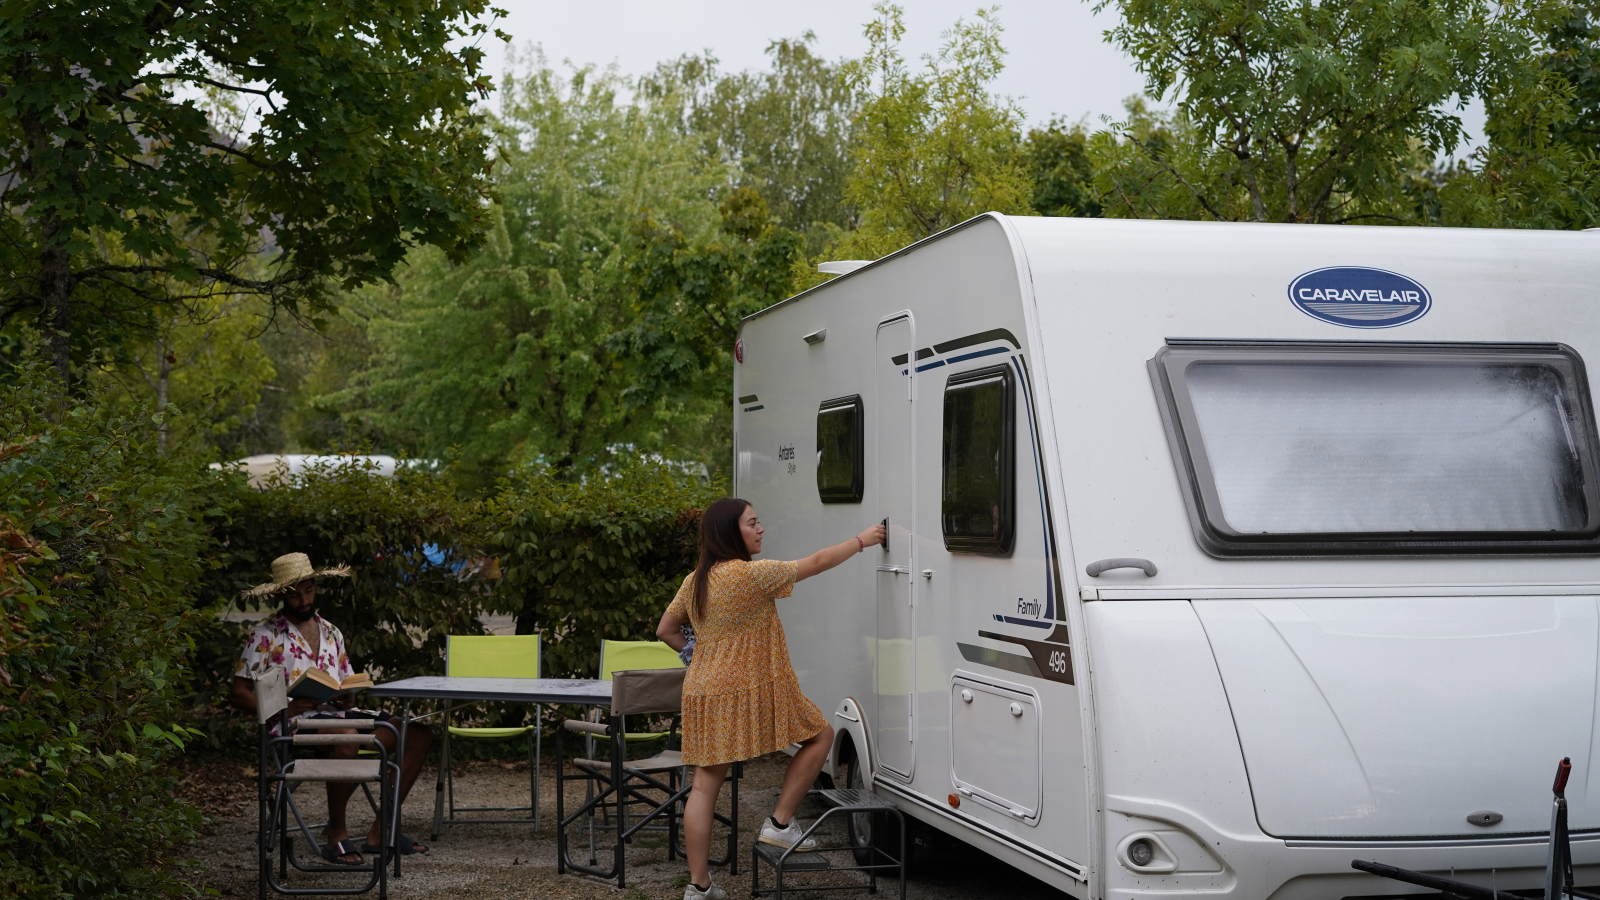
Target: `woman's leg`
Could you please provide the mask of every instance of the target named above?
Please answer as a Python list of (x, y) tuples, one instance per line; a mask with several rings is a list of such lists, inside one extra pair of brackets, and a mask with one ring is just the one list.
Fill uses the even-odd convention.
[(791, 822), (800, 804), (816, 780), (831, 748), (834, 734), (833, 727), (825, 724), (821, 731), (801, 744), (801, 749), (792, 757), (785, 774), (777, 804), (773, 814), (774, 819), (786, 825)]
[(683, 813), (683, 826), (691, 883), (708, 888), (711, 882), (709, 870), (709, 852), (715, 807), (722, 785), (731, 764), (695, 768), (693, 785)]

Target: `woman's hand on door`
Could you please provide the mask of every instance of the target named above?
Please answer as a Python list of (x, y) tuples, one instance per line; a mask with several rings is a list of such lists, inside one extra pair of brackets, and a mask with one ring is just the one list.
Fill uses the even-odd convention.
[(885, 532), (883, 524), (875, 524), (857, 535), (837, 545), (820, 550), (805, 558), (798, 561), (796, 577), (797, 582), (833, 568), (867, 547), (882, 544)]

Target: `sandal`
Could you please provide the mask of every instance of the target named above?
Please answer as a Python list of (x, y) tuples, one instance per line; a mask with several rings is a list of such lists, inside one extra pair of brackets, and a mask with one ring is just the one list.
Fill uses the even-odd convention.
[[(366, 861), (362, 857), (362, 851), (356, 849), (354, 841), (349, 839), (331, 842), (324, 847), (323, 854), (324, 859), (336, 865), (353, 867), (364, 865)], [(357, 856), (356, 860), (352, 862), (343, 858), (349, 856)]]
[[(428, 852), (428, 848), (418, 843), (412, 838), (404, 833), (396, 835), (395, 844), (395, 851), (401, 855), (423, 854)], [(361, 849), (362, 853), (374, 854), (379, 852), (380, 848), (374, 845), (364, 843)]]

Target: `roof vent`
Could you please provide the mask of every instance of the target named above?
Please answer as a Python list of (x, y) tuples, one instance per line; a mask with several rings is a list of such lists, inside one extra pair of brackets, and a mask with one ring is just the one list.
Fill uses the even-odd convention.
[(820, 263), (817, 267), (818, 273), (838, 275), (848, 274), (870, 264), (872, 260), (838, 260)]

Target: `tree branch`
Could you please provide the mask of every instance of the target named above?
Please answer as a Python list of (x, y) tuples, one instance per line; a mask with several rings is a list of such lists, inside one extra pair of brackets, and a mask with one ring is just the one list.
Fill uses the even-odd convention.
[(259, 95), (263, 97), (272, 108), (274, 112), (279, 112), (278, 108), (273, 101), (271, 91), (250, 88), (242, 86), (228, 84), (201, 76), (178, 73), (149, 73), (141, 76), (141, 81), (135, 83), (141, 83), (145, 80), (177, 80), (197, 82), (226, 90)]
[(1216, 221), (1226, 221), (1225, 217), (1219, 214), (1209, 201), (1186, 179), (1175, 169), (1135, 136), (1125, 131), (1125, 136), (1136, 145), (1140, 147), (1152, 161), (1158, 164), (1181, 183)]

